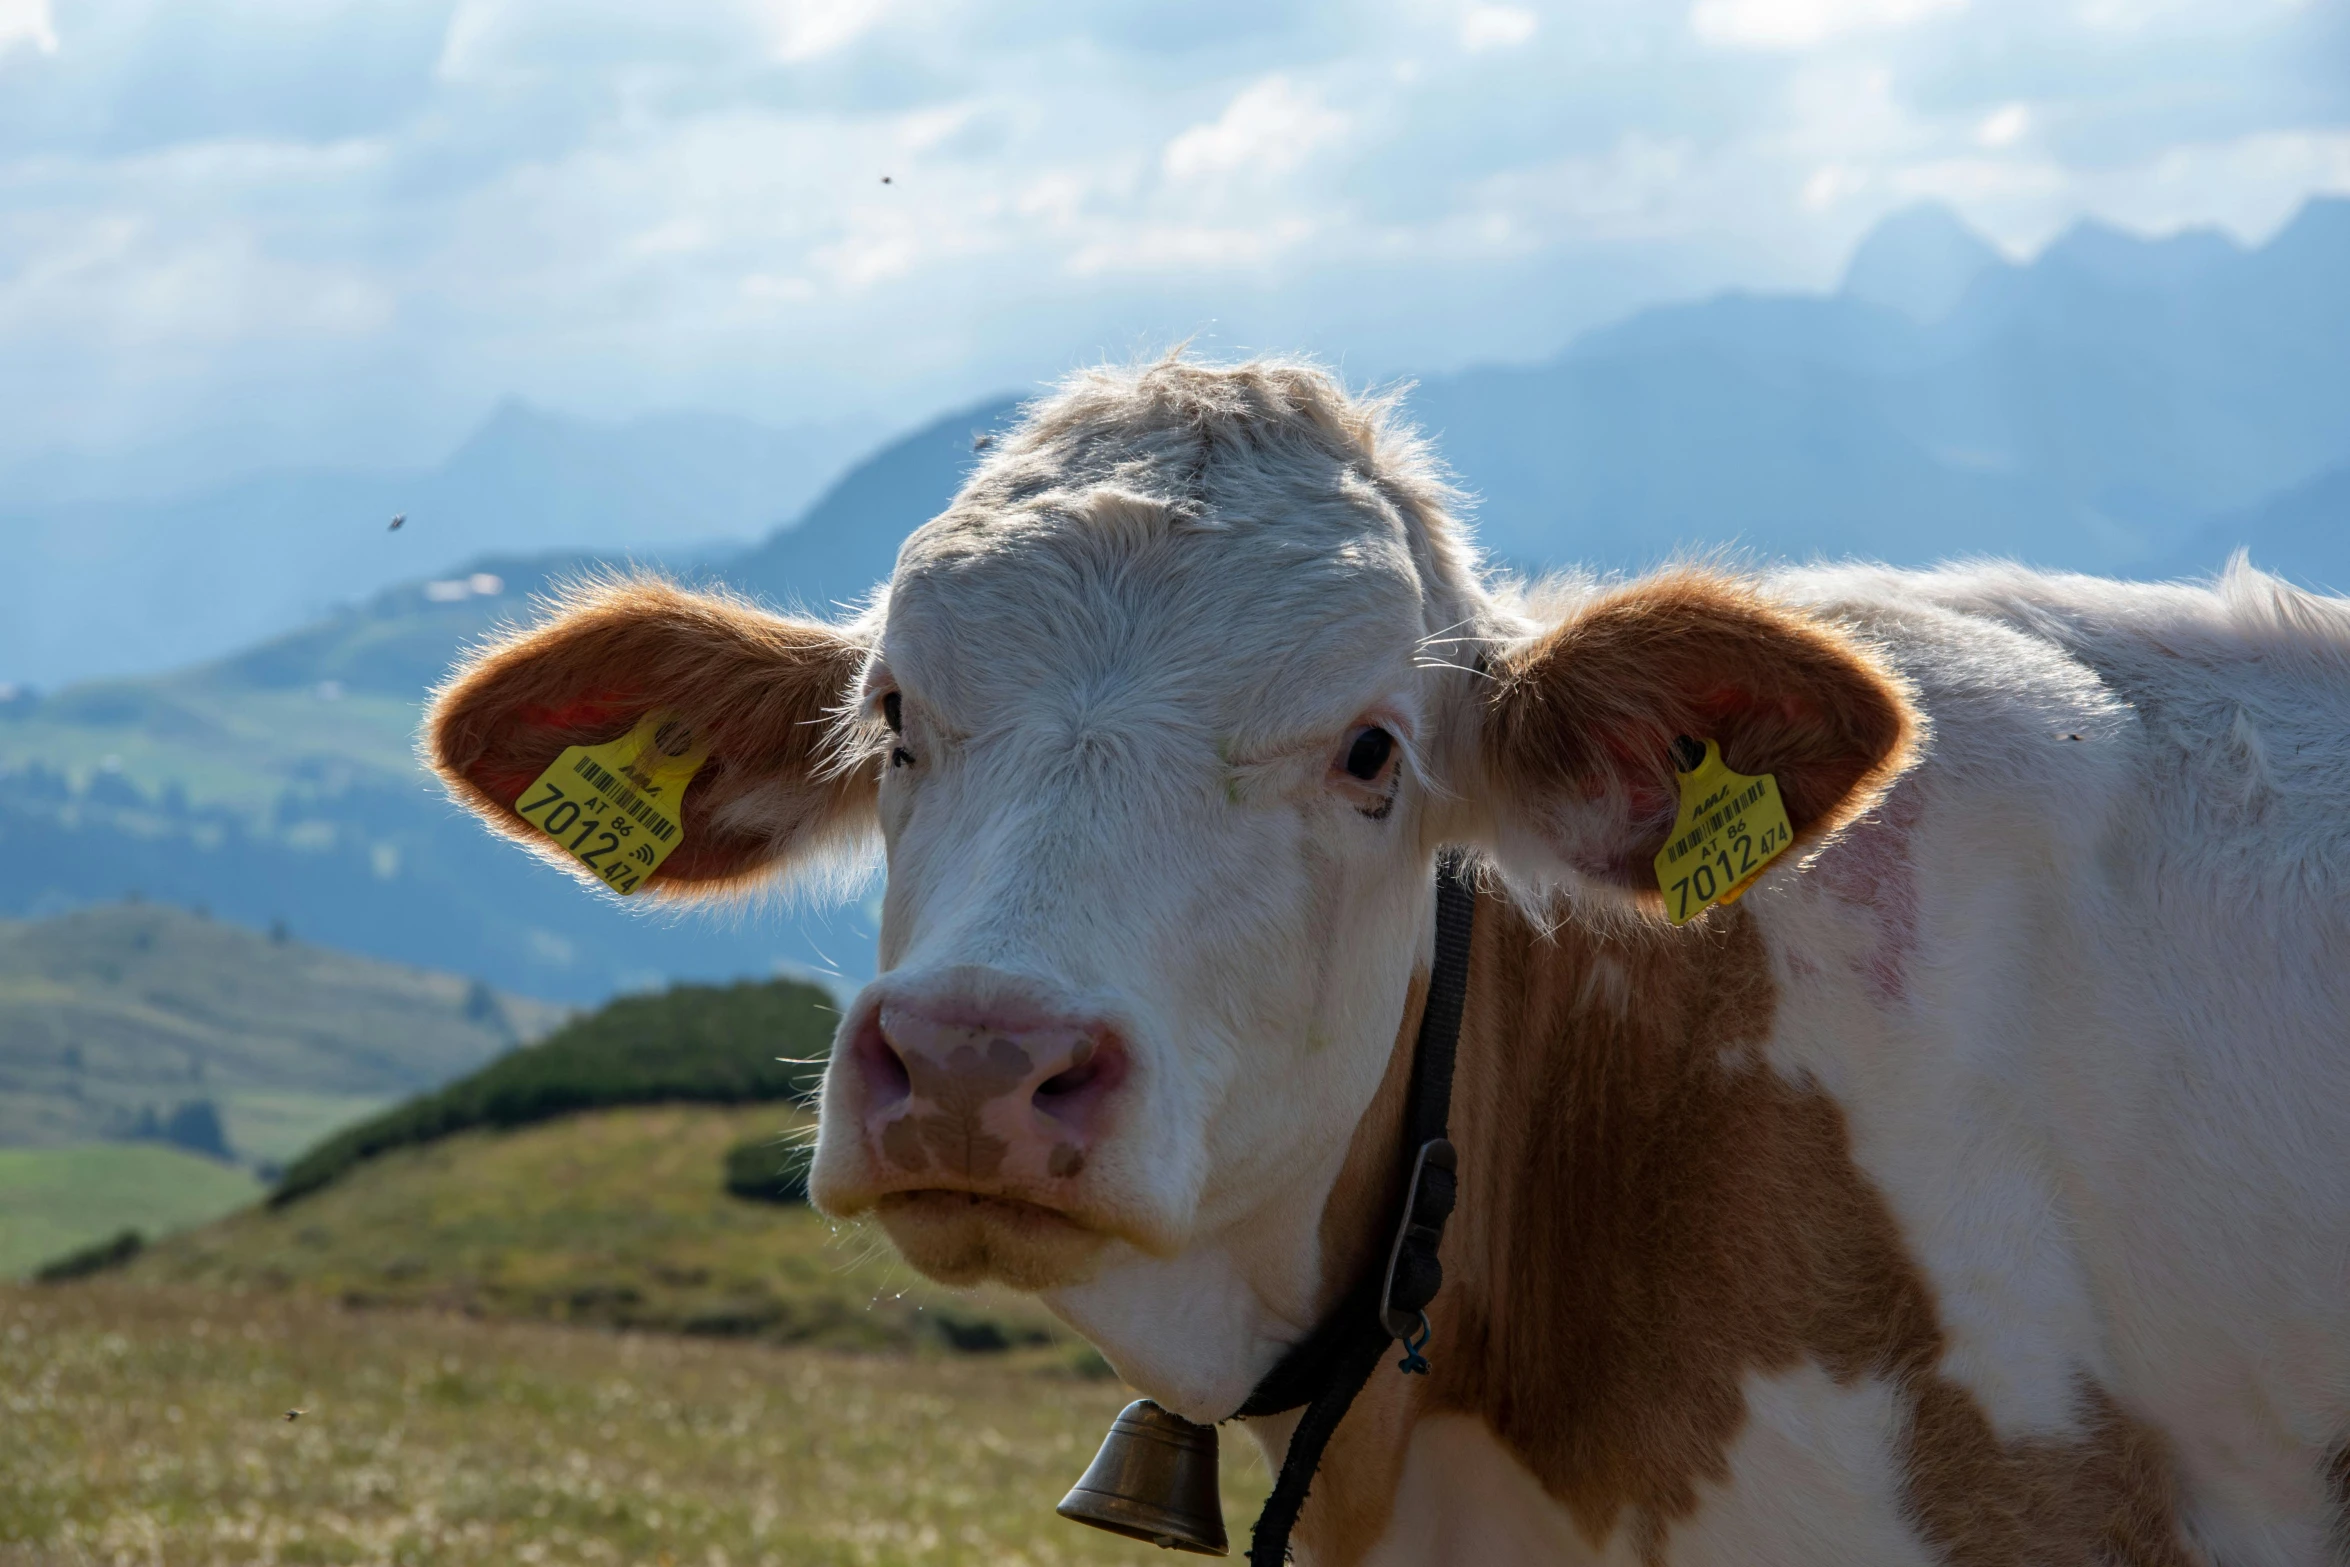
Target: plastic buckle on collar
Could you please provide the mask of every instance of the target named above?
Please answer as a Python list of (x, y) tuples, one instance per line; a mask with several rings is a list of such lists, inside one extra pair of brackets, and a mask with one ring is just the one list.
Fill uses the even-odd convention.
[(1410, 1342), (1418, 1329), (1425, 1344), (1425, 1320), (1421, 1312), (1441, 1288), (1442, 1273), (1437, 1254), (1444, 1225), (1455, 1202), (1456, 1152), (1449, 1140), (1441, 1137), (1426, 1141), (1416, 1154), (1380, 1293), (1381, 1322), (1391, 1336)]
[(1424, 1311), (1417, 1314), (1417, 1337), (1407, 1334), (1403, 1336), (1405, 1355), (1397, 1363), (1398, 1369), (1408, 1374), (1426, 1375), (1431, 1367), (1423, 1353), (1433, 1334)]

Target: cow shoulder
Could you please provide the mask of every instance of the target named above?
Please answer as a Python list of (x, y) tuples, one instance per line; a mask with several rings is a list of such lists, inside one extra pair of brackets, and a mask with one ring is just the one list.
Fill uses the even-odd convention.
[[(1434, 1307), (1430, 1378), (1381, 1375), (1342, 1428), (1300, 1525), (1316, 1566), (1377, 1560), (1405, 1534), (1472, 1526), (1473, 1495), (1540, 1497), (1594, 1556), (1661, 1562), (1813, 1558), (1825, 1528), (1847, 1543), (1904, 1542), (1873, 1557), (1981, 1564), (2087, 1560), (2187, 1564), (2163, 1440), (2085, 1378), (2071, 1390), (2071, 1419), (2052, 1430), (2001, 1430), (1953, 1370), (1934, 1292), (1886, 1201), (1857, 1160), (1841, 1106), (1765, 1058), (1780, 998), (1757, 922), (1737, 908), (1691, 930), (1536, 928), (1504, 899), (1481, 900), (1453, 1118), (1464, 1189), (1445, 1247), (1447, 1286)], [(1431, 1468), (1507, 1460), (1527, 1483), (1430, 1484)], [(1375, 1210), (1378, 1182), (1342, 1184), (1334, 1204)], [(1463, 1420), (1492, 1439), (1473, 1461)]]

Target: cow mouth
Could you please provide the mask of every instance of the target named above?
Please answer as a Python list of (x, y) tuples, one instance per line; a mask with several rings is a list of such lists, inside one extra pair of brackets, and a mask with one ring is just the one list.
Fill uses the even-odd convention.
[(1108, 1236), (1061, 1211), (1019, 1199), (954, 1190), (932, 1189), (889, 1193), (875, 1204), (875, 1215), (910, 1265), (939, 1282), (958, 1287), (993, 1281), (1029, 1291), (1057, 1288), (1081, 1279)]

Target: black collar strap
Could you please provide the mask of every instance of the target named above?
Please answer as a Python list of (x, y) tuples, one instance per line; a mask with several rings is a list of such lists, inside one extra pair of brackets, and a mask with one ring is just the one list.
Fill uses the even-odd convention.
[(1456, 1196), (1455, 1153), (1446, 1135), (1458, 1037), (1466, 996), (1475, 895), (1459, 853), (1445, 853), (1438, 862), (1435, 950), (1405, 1113), (1406, 1189), (1384, 1269), (1360, 1281), (1311, 1335), (1292, 1347), (1251, 1393), (1235, 1418), (1263, 1417), (1305, 1405), (1273, 1489), (1253, 1530), (1250, 1567), (1278, 1567), (1287, 1559), (1289, 1538), (1327, 1444), (1383, 1354), (1398, 1337), (1406, 1344), (1400, 1370), (1425, 1373), (1428, 1332), (1424, 1311), (1442, 1285), (1439, 1244)]

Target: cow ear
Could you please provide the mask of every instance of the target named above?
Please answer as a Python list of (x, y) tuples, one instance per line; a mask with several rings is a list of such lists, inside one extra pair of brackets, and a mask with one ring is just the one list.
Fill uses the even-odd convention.
[(564, 866), (588, 875), (515, 812), (521, 793), (569, 746), (602, 744), (626, 735), (651, 712), (673, 710), (709, 753), (682, 796), (681, 841), (645, 883), (645, 891), (687, 897), (741, 888), (772, 868), (801, 863), (860, 838), (873, 824), (878, 769), (871, 758), (841, 752), (841, 708), (853, 698), (867, 652), (863, 641), (841, 628), (780, 618), (732, 599), (684, 591), (655, 579), (598, 583), (572, 593), (543, 622), (476, 653), (436, 695), (426, 720), (428, 758), (453, 795), (500, 831)]
[(1481, 732), (1502, 862), (1523, 861), (1636, 893), (1656, 893), (1654, 860), (1675, 822), (1680, 793), (1671, 747), (1677, 736), (1718, 741), (1725, 765), (1742, 774), (1775, 776), (1800, 850), (1866, 810), (1909, 764), (1920, 724), (1903, 683), (1850, 634), (1721, 575), (1688, 569), (1595, 595), (1551, 630), (1494, 661)]

